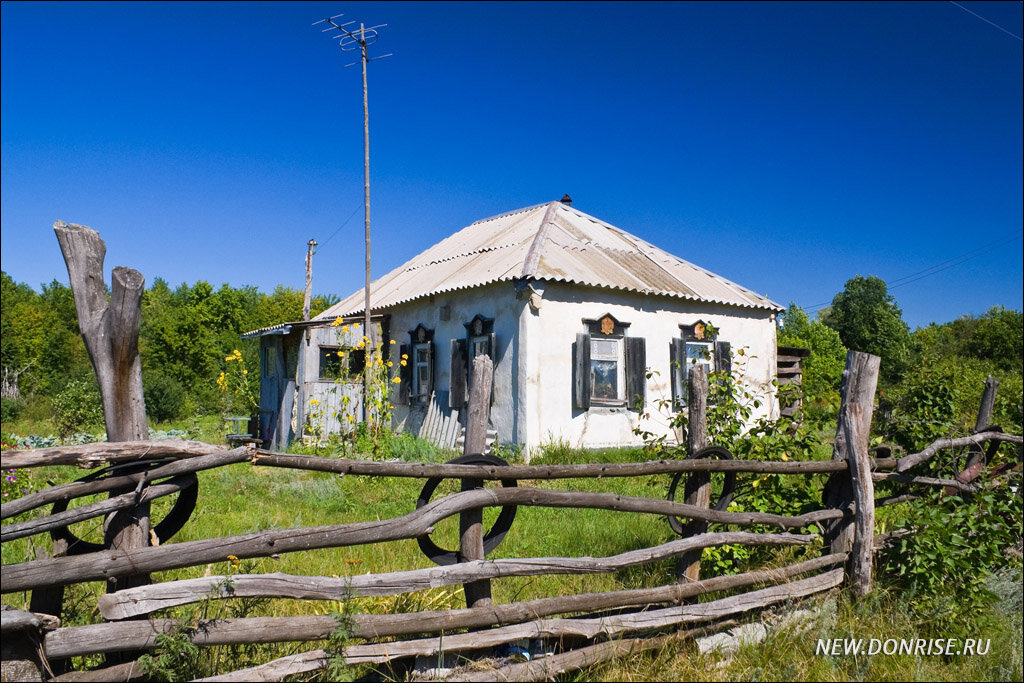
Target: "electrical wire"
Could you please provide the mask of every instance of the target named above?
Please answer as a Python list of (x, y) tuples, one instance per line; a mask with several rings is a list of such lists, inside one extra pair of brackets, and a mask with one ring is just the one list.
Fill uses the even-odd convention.
[[(887, 289), (891, 290), (920, 280), (984, 255), (994, 248), (1018, 239), (1021, 235), (1011, 234), (1010, 236), (1000, 239), (959, 255), (910, 274), (887, 282)], [(808, 313), (830, 305), (832, 300), (803, 308)]]
[(344, 226), (351, 220), (358, 211), (361, 205), (356, 207), (356, 209), (345, 220), (324, 242), (320, 243), (314, 253), (318, 253)]

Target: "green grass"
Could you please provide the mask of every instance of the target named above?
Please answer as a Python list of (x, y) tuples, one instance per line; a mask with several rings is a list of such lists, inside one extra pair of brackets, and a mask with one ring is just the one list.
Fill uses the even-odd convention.
[[(854, 606), (841, 601), (836, 619), (812, 632), (778, 631), (762, 644), (743, 648), (730, 659), (718, 654), (698, 655), (691, 644), (675, 644), (656, 652), (621, 658), (611, 663), (562, 677), (570, 680), (1021, 680), (1020, 585), (1009, 579), (1001, 589), (1003, 597), (990, 610), (966, 621), (930, 621), (906, 608), (899, 593), (888, 590), (884, 578), (870, 598)], [(423, 481), (414, 479), (345, 476), (239, 464), (200, 473), (199, 511), (172, 543), (273, 529), (357, 522), (397, 517), (412, 512)], [(510, 534), (490, 557), (606, 556), (663, 543), (675, 538), (663, 517), (604, 511), (521, 507)], [(163, 572), (154, 576), (155, 582), (237, 572), (341, 576), (431, 567), (413, 540), (392, 543), (319, 550), (244, 561), (235, 568), (228, 559), (210, 565)], [(187, 621), (201, 617), (333, 614), (348, 610), (373, 614), (464, 607), (461, 587), (455, 586), (405, 595), (338, 601), (260, 600), (211, 601), (158, 613)], [(517, 577), (492, 581), (493, 600), (498, 604), (556, 595), (662, 585), (673, 579), (672, 562), (662, 562), (613, 574)], [(991, 637), (991, 653), (983, 657), (885, 657), (835, 658), (813, 654), (818, 638)], [(632, 496), (665, 497), (668, 476), (519, 482), (543, 488), (611, 492)], [(201, 653), (202, 672), (222, 671), (325, 645), (321, 643), (210, 649)], [(643, 461), (648, 456), (639, 450), (576, 451), (563, 446), (553, 447), (532, 461), (538, 464)], [(98, 582), (68, 588), (65, 626), (101, 621), (92, 606), (105, 587)], [(390, 440), (388, 457), (439, 461), (452, 456), (408, 437)], [(23, 562), (33, 554), (33, 545), (49, 546), (45, 536), (3, 544), (3, 563)], [(432, 538), (440, 545), (451, 548), (458, 546), (458, 521), (453, 518), (438, 524)], [(36, 471), (36, 481), (67, 481), (85, 474), (71, 468), (47, 468)], [(802, 551), (787, 548), (756, 557), (757, 564), (790, 562)], [(221, 424), (215, 418), (195, 422), (196, 431), (215, 443)], [(77, 524), (74, 532), (93, 541), (101, 538), (100, 521)], [(18, 607), (26, 606), (28, 595), (10, 594), (3, 601)], [(154, 519), (159, 519), (171, 503), (166, 498), (153, 504)], [(451, 481), (435, 492), (435, 498), (458, 487)], [(498, 510), (485, 511), (485, 526), (493, 522)]]

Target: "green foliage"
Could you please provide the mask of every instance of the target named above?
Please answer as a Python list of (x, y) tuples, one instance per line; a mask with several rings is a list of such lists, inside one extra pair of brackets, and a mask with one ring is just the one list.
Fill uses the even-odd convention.
[(59, 435), (64, 438), (88, 428), (101, 427), (104, 423), (104, 418), (99, 389), (95, 383), (83, 380), (72, 380), (52, 400), (55, 426)]
[(156, 422), (163, 422), (180, 417), (184, 408), (184, 390), (178, 381), (170, 377), (157, 373), (148, 373), (143, 380), (145, 405), (148, 416)]
[(1020, 374), (1024, 368), (1024, 315), (1019, 311), (1008, 310), (1001, 307), (994, 307), (981, 316), (965, 315), (949, 323), (932, 324), (913, 333), (915, 343), (919, 349), (919, 363), (927, 365), (953, 357), (981, 361), (999, 375)]
[(982, 491), (962, 496), (946, 496), (939, 492), (932, 493), (920, 504), (915, 505), (913, 518), (906, 520), (901, 527), (911, 531), (885, 550), (881, 563), (885, 572), (898, 578), (911, 604), (917, 611), (947, 621), (977, 614), (995, 598), (983, 580), (1009, 565), (1020, 570), (1020, 558), (1011, 561), (1004, 553), (1008, 548), (1020, 548), (1022, 536), (1021, 476), (1018, 472), (1002, 478), (981, 481)]
[(847, 351), (836, 331), (817, 320), (811, 321), (806, 313), (793, 302), (780, 316), (779, 345), (808, 348), (812, 353), (801, 362), (803, 409), (808, 417), (834, 419), (839, 407), (839, 388)]
[(902, 319), (902, 313), (895, 300), (888, 292), (884, 281), (874, 276), (863, 277), (858, 275), (846, 282), (844, 289), (834, 297), (830, 308), (822, 311), (820, 315), (823, 323), (837, 332), (844, 346), (849, 349), (872, 354), (881, 357), (881, 376), (884, 381), (896, 381), (906, 369), (912, 352), (912, 342), (908, 326)]
[(25, 403), (21, 400), (3, 397), (0, 401), (0, 421), (7, 423), (18, 419), (25, 407)]
[(153, 652), (141, 656), (138, 661), (139, 665), (143, 672), (152, 679), (159, 681), (189, 681), (202, 675), (197, 665), (200, 653), (199, 648), (191, 642), (190, 637), (195, 630), (179, 622), (170, 633), (160, 633), (156, 635), (156, 646)]

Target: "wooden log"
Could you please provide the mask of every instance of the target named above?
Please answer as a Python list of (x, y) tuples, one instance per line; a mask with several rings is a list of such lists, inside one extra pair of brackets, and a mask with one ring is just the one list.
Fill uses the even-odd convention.
[[(133, 508), (140, 504), (148, 503), (158, 498), (177, 493), (194, 482), (190, 477), (184, 476), (174, 478), (164, 483), (143, 487), (139, 494), (134, 491), (93, 503), (80, 506), (63, 512), (0, 527), (0, 541), (5, 542), (45, 532), (96, 517), (103, 516), (115, 511)], [(145, 545), (149, 545), (148, 537)]]
[[(285, 454), (257, 449), (253, 461), (254, 465), (323, 471), (346, 475), (385, 476), (417, 478), (475, 478), (487, 480), (547, 480), (573, 478), (635, 477), (684, 472), (739, 472), (785, 474), (825, 474), (846, 470), (849, 466), (843, 461), (802, 461), (772, 462), (736, 460), (657, 460), (638, 463), (606, 463), (571, 465), (519, 465), (499, 466), (366, 461)], [(896, 460), (876, 466), (876, 470), (896, 468)]]
[[(464, 450), (464, 455), (483, 454), (487, 449), (487, 429), (489, 420), (490, 400), (493, 375), (493, 363), (488, 355), (479, 355), (473, 361)], [(483, 540), (483, 508), (474, 508), (461, 513), (459, 518), (460, 534), (459, 562), (467, 562), (485, 559)], [(467, 582), (463, 587), (468, 608), (492, 604), (489, 579)], [(483, 481), (475, 478), (463, 478), (460, 489), (466, 491), (483, 488)]]
[(948, 487), (967, 492), (977, 491), (977, 487), (970, 483), (963, 482), (956, 479), (947, 479), (930, 477), (916, 476), (898, 473), (872, 473), (871, 477), (873, 481), (895, 481), (910, 484), (914, 484), (930, 486)]
[(146, 675), (138, 661), (132, 661), (91, 670), (68, 672), (50, 679), (50, 683), (85, 683), (89, 682), (104, 683), (126, 682), (140, 680), (150, 680), (150, 676)]
[(138, 339), (144, 278), (137, 270), (121, 267), (113, 268), (110, 301), (104, 284), (103, 263), (105, 256), (105, 245), (97, 232), (85, 226), (57, 221), (53, 227), (66, 263), (80, 328), (86, 347), (96, 373), (102, 399), (108, 440), (114, 442), (143, 440), (149, 436), (142, 387), (141, 364), (138, 353)]
[[(708, 384), (703, 365), (695, 365), (688, 370), (688, 396), (687, 455), (689, 459), (708, 446), (706, 415)], [(710, 508), (710, 474), (706, 472), (693, 472), (687, 478), (684, 491), (684, 503), (701, 508)], [(680, 556), (676, 569), (677, 579), (690, 582), (699, 580), (702, 550), (697, 550)], [(705, 533), (707, 529), (707, 521), (700, 519), (692, 519), (683, 526), (682, 536), (687, 537)]]
[[(522, 626), (503, 627), (481, 632), (448, 635), (441, 638), (429, 638), (378, 644), (354, 645), (346, 648), (343, 656), (346, 664), (378, 664), (413, 656), (435, 656), (443, 652), (456, 652), (489, 648), (519, 640)], [(604, 650), (590, 650), (604, 646), (634, 643), (629, 651), (633, 652), (664, 647), (667, 643), (682, 640), (736, 626), (736, 620), (725, 620), (703, 627), (652, 638), (620, 639), (545, 658), (541, 662), (556, 665), (544, 668), (545, 674), (538, 678), (530, 676), (530, 670), (511, 669), (507, 680), (550, 680), (555, 675), (551, 672), (558, 666), (564, 672), (579, 667), (572, 664), (578, 658), (568, 659), (563, 656), (585, 651), (594, 652), (584, 660), (597, 662), (605, 657)], [(264, 664), (197, 680), (201, 682), (223, 682), (278, 681), (290, 676), (313, 672), (327, 667), (330, 655), (324, 650), (314, 650), (280, 658)]]
[(464, 510), (477, 507), (515, 505), (549, 507), (563, 507), (646, 513), (662, 516), (693, 517), (730, 525), (764, 524), (796, 529), (843, 516), (839, 510), (821, 510), (794, 516), (759, 513), (706, 510), (680, 503), (606, 493), (555, 491), (523, 487), (504, 487), (456, 493), (434, 501), (403, 516), (385, 520), (328, 526), (262, 531), (248, 534), (129, 550), (101, 552), (79, 557), (32, 561), (0, 566), (0, 592), (9, 593), (57, 584), (106, 579), (137, 572), (152, 572), (224, 561), (229, 554), (243, 559), (318, 548), (341, 547), (415, 538), (426, 533), (439, 521)]
[(811, 534), (764, 534), (748, 532), (717, 532), (631, 551), (604, 558), (578, 557), (554, 557), (484, 560), (414, 570), (340, 577), (311, 577), (282, 574), (215, 576), (169, 582), (125, 590), (100, 596), (98, 606), (101, 615), (108, 620), (117, 620), (213, 598), (287, 598), (317, 600), (342, 600), (360, 597), (391, 595), (459, 584), (474, 580), (521, 576), (611, 573), (627, 568), (674, 557), (689, 550), (728, 544), (763, 545), (805, 545), (818, 537)]
[[(717, 619), (830, 589), (843, 582), (843, 569), (835, 569), (811, 577), (697, 605), (678, 606), (624, 614), (603, 614), (597, 617), (541, 620), (539, 630), (519, 637), (560, 636), (595, 637)], [(351, 637), (376, 638), (518, 623), (544, 616), (535, 600), (524, 603), (486, 606), (479, 608), (395, 614), (354, 615)], [(198, 646), (230, 645), (327, 639), (339, 626), (333, 616), (302, 616), (298, 617), (257, 617), (200, 621), (190, 633), (190, 641)], [(48, 633), (43, 641), (47, 658), (154, 648), (158, 634), (171, 632), (179, 625), (172, 619), (153, 619), (146, 621), (130, 621), (64, 628)], [(540, 600), (562, 602), (549, 607), (560, 612), (578, 595)], [(702, 585), (698, 583), (664, 587), (678, 591), (696, 590)], [(738, 581), (741, 575), (707, 580)]]
[(8, 503), (3, 503), (0, 519), (5, 519), (38, 507), (58, 502), (69, 501), (75, 498), (106, 492), (124, 487), (135, 488), (142, 484), (181, 474), (196, 472), (221, 466), (245, 461), (250, 459), (249, 451), (244, 446), (227, 451), (221, 450), (212, 455), (200, 456), (174, 462), (139, 473), (89, 481), (73, 482), (50, 487), (29, 494)]
[(60, 465), (70, 465), (85, 469), (97, 468), (116, 463), (163, 458), (190, 458), (217, 453), (228, 449), (224, 446), (217, 446), (197, 441), (188, 441), (176, 439), (160, 440), (140, 440), (114, 443), (108, 442), (24, 450), (4, 451), (0, 457), (0, 465), (4, 468), (27, 468)]
[(858, 427), (857, 434), (864, 439), (868, 438), (880, 363), (880, 357), (856, 351), (848, 351), (842, 378), (840, 393), (841, 403), (832, 459), (847, 464), (846, 471), (837, 473), (828, 479), (823, 496), (823, 501), (826, 507), (844, 511), (844, 518), (828, 525), (825, 538), (833, 553), (851, 551), (854, 541), (853, 494), (849, 471), (851, 460), (850, 436), (847, 430), (851, 423), (846, 417), (852, 405), (860, 405), (864, 408), (856, 414), (862, 422)]
[(995, 441), (1013, 443), (1019, 445), (1024, 444), (1024, 440), (1021, 436), (992, 431), (989, 431), (951, 439), (938, 439), (920, 452), (907, 455), (898, 459), (896, 467), (896, 472), (904, 472), (926, 461), (932, 457), (939, 451), (945, 449), (959, 448), (988, 441)]
[(854, 537), (848, 566), (852, 592), (855, 597), (862, 597), (871, 591), (872, 555), (875, 523), (874, 490), (868, 453), (869, 434), (861, 430), (870, 427), (870, 417), (865, 419), (863, 413), (871, 411), (871, 406), (852, 402), (842, 417), (849, 450), (850, 476), (854, 507)]

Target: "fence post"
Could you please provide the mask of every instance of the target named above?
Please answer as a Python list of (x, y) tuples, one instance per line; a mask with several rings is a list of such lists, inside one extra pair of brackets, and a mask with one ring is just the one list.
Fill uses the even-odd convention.
[[(493, 363), (488, 355), (480, 355), (475, 358), (473, 363), (464, 447), (464, 455), (485, 453), (491, 390), (493, 378)], [(483, 546), (483, 512), (482, 507), (460, 513), (460, 548), (459, 553), (461, 561), (481, 560), (485, 558)], [(491, 604), (491, 592), (489, 579), (464, 583), (467, 607), (477, 607)], [(483, 487), (482, 479), (462, 479), (461, 490), (465, 491)]]
[[(984, 383), (984, 389), (976, 422), (975, 433), (980, 432), (992, 424), (992, 416), (999, 382), (989, 374)], [(969, 450), (969, 455), (963, 469), (966, 471), (979, 463), (983, 463), (985, 459), (985, 451), (981, 444), (975, 444)]]
[[(708, 387), (707, 377), (703, 366), (698, 364), (689, 368), (687, 405), (688, 413), (687, 446), (687, 454), (690, 458), (708, 445), (706, 414)], [(706, 472), (690, 472), (686, 479), (684, 503), (705, 508), (710, 508), (710, 474)], [(687, 582), (699, 581), (700, 577), (700, 562), (703, 550), (698, 549), (680, 555), (677, 565), (677, 579)], [(685, 538), (707, 532), (707, 522), (703, 520), (690, 520), (683, 528), (681, 537)]]
[[(855, 593), (870, 587), (870, 554), (873, 541), (874, 507), (868, 448), (874, 398), (881, 358), (864, 352), (848, 351), (840, 392), (841, 402), (832, 459), (848, 461), (850, 469), (830, 476), (822, 496), (825, 506), (844, 510), (848, 515), (827, 525), (824, 541), (831, 547), (830, 553), (850, 553), (847, 572), (855, 586)], [(868, 553), (866, 561), (866, 580), (864, 576), (864, 552)]]

